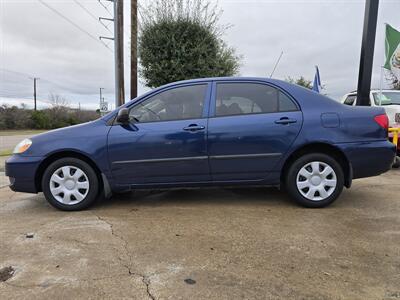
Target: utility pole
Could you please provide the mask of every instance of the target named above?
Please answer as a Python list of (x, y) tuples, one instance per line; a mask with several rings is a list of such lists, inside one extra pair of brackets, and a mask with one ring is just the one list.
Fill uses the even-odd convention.
[(104, 18), (99, 18), (100, 22), (101, 20), (114, 21), (114, 38), (100, 36), (100, 39), (114, 40), (114, 49), (115, 71), (115, 98), (116, 108), (124, 104), (125, 95), (124, 88), (124, 66), (123, 37), (123, 0), (106, 0), (112, 2), (113, 2), (114, 10), (114, 19)]
[(123, 47), (124, 49), (123, 42), (123, 0), (114, 0), (114, 42), (115, 64), (115, 80), (116, 100), (115, 98), (116, 108), (124, 104), (125, 95), (124, 94), (124, 78)]
[(364, 18), (364, 25), (363, 30), (361, 51), (358, 84), (356, 105), (370, 106), (370, 100), (369, 96), (370, 92), (373, 63), (376, 30), (379, 4), (379, 0), (366, 0)]
[(99, 89), (100, 93), (100, 94), (99, 108), (101, 109), (101, 105), (103, 100), (102, 94), (102, 90), (103, 90), (105, 89), (100, 87)]
[(137, 18), (137, 0), (131, 0), (131, 55), (131, 59), (130, 82), (130, 99), (133, 99), (137, 97), (137, 28), (138, 23)]
[(34, 86), (34, 95), (33, 93), (34, 99), (34, 109), (36, 112), (37, 108), (37, 80), (40, 79), (35, 77), (33, 78)]

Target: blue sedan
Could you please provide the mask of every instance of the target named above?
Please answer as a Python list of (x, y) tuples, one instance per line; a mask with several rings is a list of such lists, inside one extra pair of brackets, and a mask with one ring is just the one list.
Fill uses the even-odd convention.
[(81, 210), (94, 203), (99, 197), (132, 190), (186, 187), (254, 185), (283, 187), (298, 204), (308, 207), (324, 207), (337, 199), (344, 187), (350, 188), (353, 179), (378, 175), (389, 170), (395, 158), (395, 147), (387, 139), (388, 119), (382, 107), (352, 107), (344, 105), (307, 89), (281, 81), (262, 78), (210, 78), (176, 82), (153, 90), (135, 99), (96, 121), (52, 131), (24, 140), (15, 147), (14, 154), (6, 163), (6, 174), (10, 179), (10, 188), (15, 191), (33, 193), (43, 192), (49, 203), (55, 207), (64, 210)]

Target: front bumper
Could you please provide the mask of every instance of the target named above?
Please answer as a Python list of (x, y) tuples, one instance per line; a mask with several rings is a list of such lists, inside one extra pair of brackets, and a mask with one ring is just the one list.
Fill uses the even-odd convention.
[(363, 142), (337, 144), (338, 147), (344, 152), (352, 167), (353, 179), (376, 176), (390, 170), (393, 164), (396, 154), (396, 146), (387, 140), (383, 141)]
[(11, 190), (18, 192), (37, 193), (38, 191), (36, 177), (37, 171), (43, 159), (42, 157), (35, 157), (18, 155), (14, 155), (8, 159), (5, 164), (5, 175), (9, 177)]

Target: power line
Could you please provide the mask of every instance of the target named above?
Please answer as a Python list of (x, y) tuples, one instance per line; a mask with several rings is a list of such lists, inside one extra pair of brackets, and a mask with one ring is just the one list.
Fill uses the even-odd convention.
[(102, 0), (98, 0), (99, 4), (108, 12), (110, 16), (114, 16), (113, 15), (109, 9), (100, 1)]
[(9, 89), (1, 87), (0, 89), (0, 93), (11, 93), (13, 94), (18, 93), (23, 94), (27, 93), (26, 94), (30, 93), (30, 90), (26, 89), (21, 91), (22, 90)]
[(42, 0), (38, 0), (40, 3), (62, 18), (76, 28), (97, 42), (101, 43), (104, 46), (110, 51), (112, 52), (112, 51), (106, 44), (101, 41), (98, 40), (95, 36), (91, 34), (83, 28), (71, 20), (63, 14), (54, 8), (52, 7)]
[(1, 68), (0, 66), (0, 71), (8, 72), (16, 74), (20, 76), (23, 76), (28, 78), (32, 76), (26, 73), (19, 72), (10, 70), (9, 69)]
[(96, 21), (97, 21), (97, 17), (94, 15), (85, 7), (78, 1), (76, 0), (72, 0), (80, 7), (89, 15)]
[(7, 93), (2, 91), (0, 91), (0, 97), (5, 97), (16, 98), (20, 98), (31, 97), (31, 94), (26, 93), (22, 94)]
[[(15, 71), (0, 67), (0, 71), (12, 73), (16, 74), (20, 76), (26, 77), (28, 79), (32, 79), (34, 76), (30, 74), (21, 72)], [(46, 83), (46, 82), (59, 88), (63, 90), (68, 90), (69, 88), (65, 86), (63, 86), (45, 78), (41, 78), (41, 81)], [(15, 82), (17, 83), (13, 83), (13, 85), (17, 84), (25, 86), (25, 84), (23, 84), (20, 82)]]
[(97, 17), (93, 14), (77, 0), (72, 0), (81, 8), (97, 22), (101, 24), (107, 31), (111, 32), (111, 31), (106, 25), (99, 21)]

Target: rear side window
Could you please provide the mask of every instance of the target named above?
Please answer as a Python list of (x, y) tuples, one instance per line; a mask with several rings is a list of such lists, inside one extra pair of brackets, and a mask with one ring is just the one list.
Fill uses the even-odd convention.
[(297, 111), (298, 109), (295, 103), (286, 95), (277, 89), (268, 85), (253, 83), (217, 83), (216, 108), (216, 116), (223, 116), (249, 114), (269, 113), (289, 111)]
[(298, 109), (297, 107), (289, 97), (283, 93), (279, 91), (279, 110), (280, 112), (293, 111), (297, 111)]
[(347, 97), (344, 102), (344, 104), (352, 106), (354, 103), (356, 99), (356, 95), (351, 95), (347, 96)]

